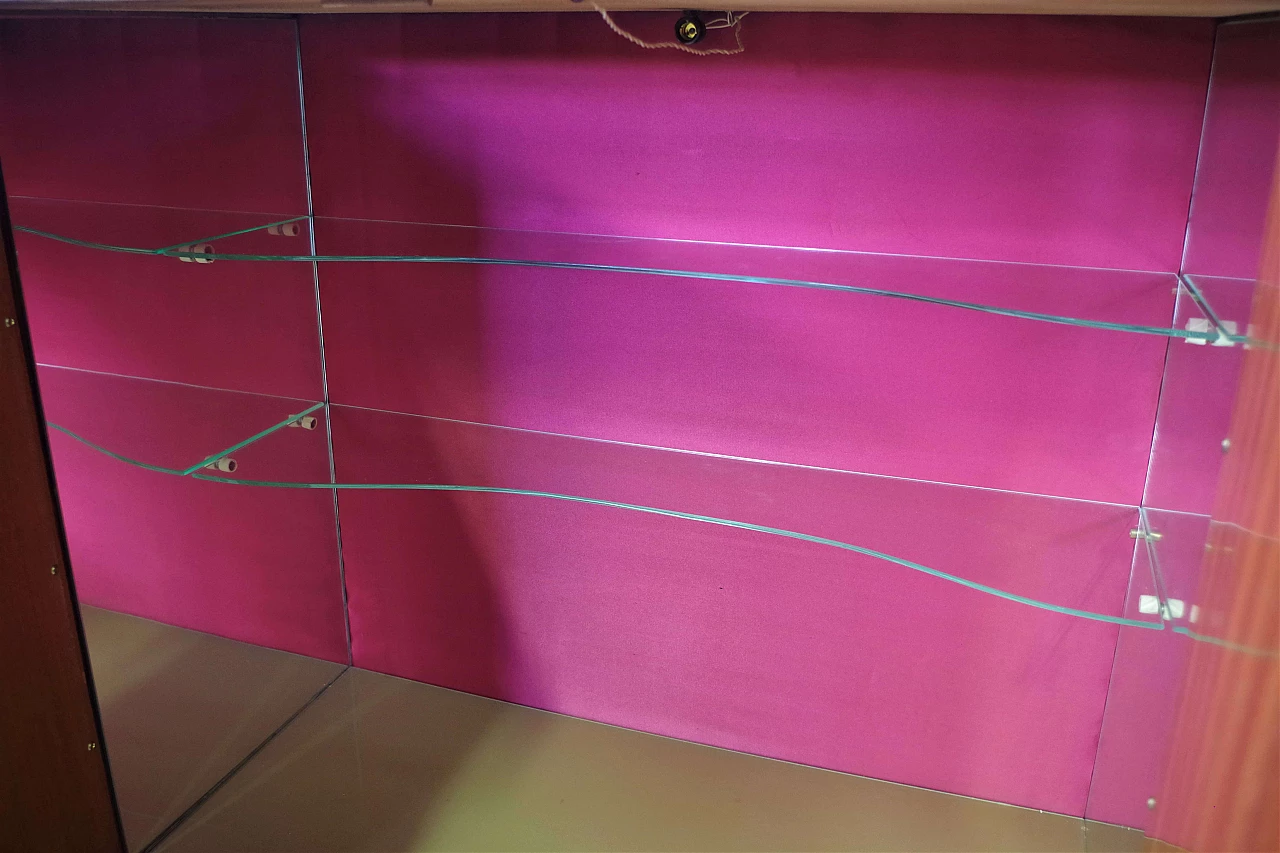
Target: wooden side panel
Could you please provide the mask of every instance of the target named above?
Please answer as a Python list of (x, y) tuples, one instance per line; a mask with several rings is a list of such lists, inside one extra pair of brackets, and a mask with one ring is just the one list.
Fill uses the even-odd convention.
[(1263, 257), (1249, 335), (1261, 341), (1248, 349), (1232, 421), (1230, 451), (1223, 472), (1198, 600), (1201, 614), (1195, 629), (1207, 638), (1198, 643), (1189, 666), (1182, 707), (1152, 836), (1193, 851), (1236, 851), (1277, 850), (1280, 843), (1280, 455), (1280, 168), (1275, 171)]
[(0, 184), (0, 420), (0, 645), (0, 851), (121, 851), (123, 846), (113, 806), (104, 756), (90, 691), (58, 509), (41, 428), (42, 418), (34, 391), (31, 353), (19, 293), (8, 212)]

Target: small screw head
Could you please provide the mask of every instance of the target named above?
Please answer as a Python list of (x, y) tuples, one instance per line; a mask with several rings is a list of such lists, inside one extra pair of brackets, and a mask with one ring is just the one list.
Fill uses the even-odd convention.
[(1226, 453), (1230, 450), (1231, 442), (1229, 438), (1224, 438), (1221, 443), (1222, 452)]
[(51, 570), (51, 575), (56, 575), (57, 573), (57, 567), (52, 565)]
[(91, 751), (95, 750), (97, 746), (97, 744), (93, 742), (92, 742), (88, 744), (88, 750)]
[(1156, 798), (1152, 797), (1147, 800), (1147, 805), (1148, 809), (1154, 809), (1157, 803)]
[(4, 318), (4, 327), (8, 328), (12, 327), (16, 325), (16, 320), (13, 318)]

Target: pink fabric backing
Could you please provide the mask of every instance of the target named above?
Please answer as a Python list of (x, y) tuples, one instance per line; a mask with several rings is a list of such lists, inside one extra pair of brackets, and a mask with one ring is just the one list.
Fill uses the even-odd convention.
[[(1001, 600), (879, 560), (764, 534), (534, 497), (452, 494), (343, 492), (340, 499), (355, 661), (360, 666), (584, 717), (770, 756), (1071, 814), (1083, 813), (1117, 629)], [(390, 478), (536, 489), (676, 509), (791, 529), (852, 542), (1053, 603), (1120, 614), (1129, 577), (1134, 509), (721, 459), (337, 407), (332, 417), (341, 479), (380, 482)]]
[(288, 20), (85, 17), (0, 19), (0, 141), (8, 192), (18, 196), (170, 206), (204, 210), (306, 212), (306, 191), (293, 23)]
[(1173, 271), (1179, 262), (1203, 108), (1213, 24), (1206, 20), (877, 15), (758, 15), (746, 21), (748, 52), (725, 60), (638, 49), (614, 35), (593, 14), (509, 15), (477, 21), (463, 16), (306, 17), (301, 21), (316, 210), (320, 215), (839, 248)]
[[(746, 55), (721, 61), (639, 50), (614, 37), (594, 15), (304, 18), (301, 46), (320, 251), (491, 254), (814, 278), (1122, 323), (1168, 324), (1204, 105), (1213, 25), (1192, 20), (752, 14)], [(1076, 815), (1085, 809), (1118, 630), (1004, 601), (880, 561), (805, 543), (635, 513), (521, 497), (345, 492), (340, 497), (355, 664), (585, 717), (797, 761)], [(334, 402), (749, 457), (1132, 504), (1142, 496), (1165, 349), (1163, 339), (1063, 327), (876, 297), (756, 285), (477, 267), (322, 264), (320, 271), (328, 377)], [(0, 21), (0, 146), (11, 192), (79, 203), (16, 202), (19, 223), (127, 245), (165, 245), (307, 211), (293, 23), (280, 20), (88, 19)], [(854, 542), (1053, 603), (1120, 615), (1130, 597), (1133, 508), (667, 452), (342, 407), (333, 412), (338, 479), (396, 482), (437, 479), (549, 489), (775, 525)], [(201, 484), (126, 467), (54, 433), (55, 457), (80, 593), (90, 603), (334, 660), (347, 658), (330, 494)], [(39, 358), (53, 364), (308, 399), (322, 397), (311, 268), (107, 255), (23, 236), (18, 246)], [(49, 417), (110, 448), (162, 464), (187, 464), (305, 407), (306, 403), (45, 368), (40, 375)], [(327, 480), (323, 433), (287, 429), (236, 455), (249, 478)], [(816, 247), (1047, 264), (1041, 266), (520, 233), (501, 228)], [(1096, 785), (1089, 807), (1131, 819), (1131, 784)], [(304, 252), (300, 238), (236, 237), (238, 251)], [(1210, 474), (1200, 464), (1168, 493), (1191, 502)], [(487, 228), (437, 229), (353, 221), (361, 217)], [(667, 16), (624, 15), (624, 26), (670, 26)], [(1117, 738), (1142, 722), (1117, 715)]]

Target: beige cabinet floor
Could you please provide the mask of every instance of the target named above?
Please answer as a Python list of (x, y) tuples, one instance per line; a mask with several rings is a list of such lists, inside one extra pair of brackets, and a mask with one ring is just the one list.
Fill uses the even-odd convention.
[(83, 605), (81, 613), (102, 720), (109, 763), (129, 849), (138, 851), (159, 834), (346, 668), (341, 665), (278, 651)]
[[(161, 853), (256, 851), (601, 850), (1142, 851), (1142, 835), (1136, 831), (782, 762), (621, 729), (243, 644), (86, 607), (85, 622), (112, 768), (132, 850), (188, 810), (210, 787), (219, 786), (157, 845)], [(268, 737), (270, 742), (223, 779)]]

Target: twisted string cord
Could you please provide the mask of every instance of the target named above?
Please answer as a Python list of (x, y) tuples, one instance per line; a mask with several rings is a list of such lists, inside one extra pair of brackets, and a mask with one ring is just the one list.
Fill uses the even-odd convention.
[(744, 15), (739, 15), (735, 18), (732, 13), (726, 13), (726, 19), (715, 22), (715, 26), (707, 26), (715, 29), (729, 27), (733, 29), (737, 46), (733, 49), (723, 49), (719, 48), (699, 49), (677, 42), (651, 42), (644, 40), (625, 30), (617, 24), (605, 9), (593, 2), (592, 6), (601, 16), (611, 30), (633, 44), (646, 49), (675, 49), (688, 53), (701, 56), (716, 55), (735, 55), (743, 53), (745, 49), (742, 41), (741, 28), (741, 19)]

